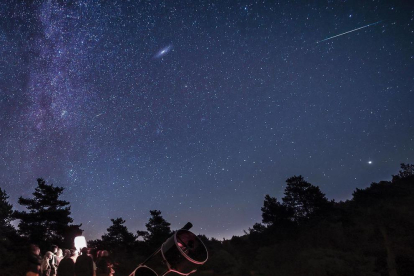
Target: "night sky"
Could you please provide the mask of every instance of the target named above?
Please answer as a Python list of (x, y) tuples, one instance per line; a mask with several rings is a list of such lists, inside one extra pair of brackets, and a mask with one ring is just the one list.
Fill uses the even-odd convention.
[(110, 218), (122, 217), (131, 232), (144, 229), (151, 209), (161, 210), (164, 217), (175, 230), (191, 220), (194, 232), (218, 238), (240, 235), (260, 219), (265, 194), (282, 198), (286, 178), (301, 174), (311, 183), (319, 186), (329, 199), (342, 200), (350, 199), (355, 188), (366, 188), (371, 182), (389, 179), (398, 172), (400, 163), (414, 163), (414, 4), (407, 1), (155, 1), (10, 1), (0, 2), (0, 187), (10, 195), (10, 202), (18, 209), (18, 196), (31, 197), (39, 177), (54, 185), (65, 187), (63, 199), (70, 201), (74, 223), (82, 223), (86, 239), (99, 238), (111, 224)]

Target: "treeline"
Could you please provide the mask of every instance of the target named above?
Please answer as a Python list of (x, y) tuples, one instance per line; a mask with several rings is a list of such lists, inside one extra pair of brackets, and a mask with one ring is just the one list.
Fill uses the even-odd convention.
[[(275, 275), (356, 276), (396, 276), (413, 275), (414, 265), (414, 165), (401, 164), (401, 170), (388, 181), (373, 183), (367, 189), (356, 189), (351, 200), (343, 202), (330, 201), (319, 188), (304, 180), (303, 176), (294, 176), (286, 180), (285, 195), (279, 200), (269, 195), (265, 196), (262, 208), (262, 223), (257, 223), (247, 230), (243, 236), (235, 236), (228, 240), (220, 240), (199, 236), (208, 248), (209, 260), (199, 268), (198, 275), (233, 275), (237, 276), (258, 275), (271, 276)], [(38, 186), (33, 194), (33, 198), (19, 198), (19, 204), (26, 207), (28, 211), (14, 211), (5, 191), (0, 188), (0, 261), (1, 275), (23, 275), (29, 243), (34, 243), (39, 245), (44, 253), (52, 244), (65, 248), (73, 248), (73, 238), (82, 233), (81, 225), (72, 224), (69, 202), (59, 200), (64, 188), (46, 184), (42, 179), (38, 179)], [(130, 232), (125, 225), (125, 221), (121, 218), (112, 219), (112, 224), (100, 239), (87, 242), (89, 247), (108, 250), (116, 264), (116, 275), (127, 275), (169, 237), (173, 233), (168, 222), (161, 216), (161, 211), (151, 209), (146, 231)], [(20, 219), (17, 230), (10, 223), (15, 219)]]

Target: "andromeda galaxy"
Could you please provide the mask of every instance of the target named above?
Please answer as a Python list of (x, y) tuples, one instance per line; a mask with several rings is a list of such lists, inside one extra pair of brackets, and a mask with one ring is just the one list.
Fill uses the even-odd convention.
[(173, 47), (172, 45), (169, 45), (165, 47), (159, 51), (157, 53), (154, 57), (155, 58), (160, 58), (164, 56), (170, 52), (171, 51)]

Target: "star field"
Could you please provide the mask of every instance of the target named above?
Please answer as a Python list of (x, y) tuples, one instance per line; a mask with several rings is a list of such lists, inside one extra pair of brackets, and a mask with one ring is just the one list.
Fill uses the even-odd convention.
[[(310, 3), (306, 1), (35, 1), (6, 1), (0, 3), (0, 187), (6, 190), (16, 209), (18, 196), (30, 197), (36, 185), (36, 178), (42, 177), (49, 183), (65, 187), (63, 198), (71, 202), (73, 222), (82, 223), (86, 239), (99, 238), (110, 225), (110, 218), (123, 217), (130, 231), (144, 230), (149, 217), (149, 210), (158, 209), (174, 230), (191, 220), (194, 232), (219, 238), (240, 235), (260, 219), (265, 193), (281, 198), (287, 177), (302, 174), (309, 183), (319, 186), (329, 199), (347, 200), (356, 188), (366, 187), (373, 181), (386, 180), (398, 172), (399, 163), (414, 163), (414, 8), (413, 4), (390, 1), (330, 1)], [(323, 40), (379, 21), (379, 23), (329, 40)]]

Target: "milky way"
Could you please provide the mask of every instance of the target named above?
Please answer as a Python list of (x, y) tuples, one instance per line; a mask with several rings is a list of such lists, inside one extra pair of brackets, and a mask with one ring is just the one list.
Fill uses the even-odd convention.
[[(387, 2), (334, 1), (312, 5), (307, 1), (264, 1), (243, 3), (239, 1), (8, 1), (0, 3), (0, 187), (6, 191), (16, 209), (18, 196), (30, 197), (36, 186), (36, 178), (43, 177), (49, 183), (65, 187), (63, 198), (71, 202), (74, 223), (83, 223), (86, 239), (99, 238), (111, 224), (110, 218), (122, 217), (131, 231), (144, 230), (150, 211), (158, 208), (175, 229), (191, 220), (195, 232), (219, 238), (239, 235), (261, 219), (261, 208), (266, 193), (279, 198), (283, 196), (284, 182), (290, 176), (302, 174), (306, 180), (316, 185), (331, 199), (342, 200), (350, 198), (354, 189), (368, 186), (373, 181), (386, 180), (398, 172), (399, 162), (414, 163), (413, 103), (414, 99), (414, 11), (412, 5)], [(311, 47), (314, 41), (383, 20), (373, 28), (364, 28)]]

